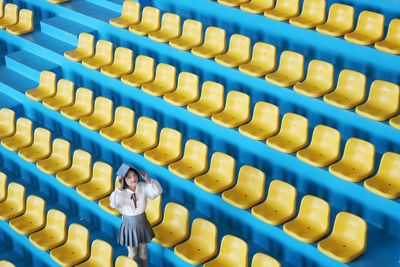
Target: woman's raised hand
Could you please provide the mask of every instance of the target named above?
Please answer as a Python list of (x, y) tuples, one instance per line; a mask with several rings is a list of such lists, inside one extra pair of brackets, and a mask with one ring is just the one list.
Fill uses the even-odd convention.
[(148, 175), (145, 171), (141, 170), (140, 173), (140, 174), (145, 181), (146, 182), (150, 182), (150, 179)]
[(122, 190), (123, 189), (123, 185), (124, 185), (122, 176), (117, 176), (117, 178), (116, 178), (118, 181), (118, 189)]

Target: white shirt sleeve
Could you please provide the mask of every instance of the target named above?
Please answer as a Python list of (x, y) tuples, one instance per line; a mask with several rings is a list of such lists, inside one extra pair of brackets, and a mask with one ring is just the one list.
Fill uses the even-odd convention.
[(152, 179), (151, 178), (149, 183), (145, 183), (145, 188), (146, 198), (150, 199), (154, 199), (160, 195), (161, 195), (163, 191), (161, 186), (159, 182), (156, 180)]
[(119, 209), (123, 206), (124, 202), (124, 191), (122, 191), (118, 189), (115, 189), (111, 194), (109, 198), (110, 198), (110, 206), (113, 208)]

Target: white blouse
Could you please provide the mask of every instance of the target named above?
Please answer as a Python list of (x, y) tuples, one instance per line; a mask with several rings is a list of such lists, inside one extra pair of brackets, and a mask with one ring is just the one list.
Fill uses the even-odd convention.
[(154, 199), (159, 196), (162, 192), (161, 186), (157, 180), (152, 179), (147, 183), (143, 182), (139, 182), (136, 186), (135, 192), (136, 196), (136, 209), (135, 207), (133, 199), (131, 199), (132, 195), (134, 192), (127, 188), (123, 190), (116, 189), (110, 196), (110, 206), (119, 210), (122, 215), (130, 216), (142, 214), (145, 210), (147, 206), (147, 199)]

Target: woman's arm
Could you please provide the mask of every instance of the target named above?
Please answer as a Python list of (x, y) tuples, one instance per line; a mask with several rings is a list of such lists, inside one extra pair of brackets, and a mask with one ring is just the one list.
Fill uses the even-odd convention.
[(160, 195), (161, 195), (163, 191), (161, 186), (159, 182), (157, 180), (151, 179), (148, 175), (148, 174), (143, 171), (141, 171), (141, 174), (143, 178), (146, 182), (144, 186), (145, 186), (146, 198), (153, 199), (154, 199)]

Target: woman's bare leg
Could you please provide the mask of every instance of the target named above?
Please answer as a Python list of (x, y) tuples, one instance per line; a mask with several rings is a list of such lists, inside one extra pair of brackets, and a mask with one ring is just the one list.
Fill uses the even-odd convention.
[(128, 253), (128, 257), (136, 261), (137, 249), (138, 251), (137, 247), (133, 247), (127, 246)]
[(139, 257), (141, 262), (141, 266), (143, 267), (147, 267), (148, 258), (147, 247), (147, 243), (143, 243), (139, 244)]

